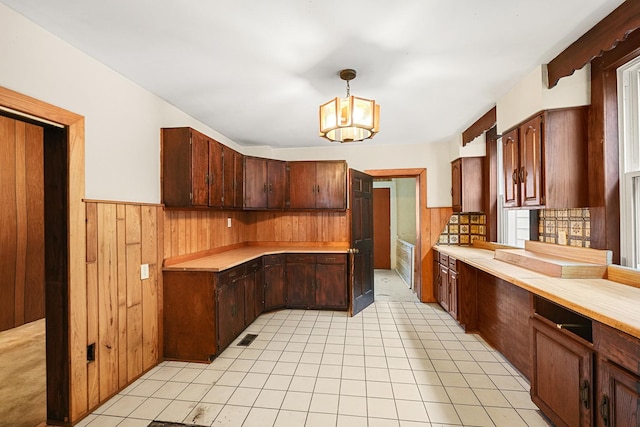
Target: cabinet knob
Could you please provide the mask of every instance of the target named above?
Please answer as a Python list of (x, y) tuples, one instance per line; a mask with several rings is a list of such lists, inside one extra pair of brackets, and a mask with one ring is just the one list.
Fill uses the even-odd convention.
[(526, 174), (524, 166), (520, 168), (520, 172), (519, 176), (520, 182), (524, 183), (525, 182)]

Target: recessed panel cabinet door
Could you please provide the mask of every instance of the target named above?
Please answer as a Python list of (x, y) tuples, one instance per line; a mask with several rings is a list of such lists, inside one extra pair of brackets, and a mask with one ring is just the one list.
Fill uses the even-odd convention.
[(543, 189), (541, 180), (542, 174), (542, 120), (541, 116), (537, 116), (524, 124), (520, 128), (520, 165), (519, 178), (521, 182), (521, 206), (538, 206), (542, 204), (542, 193)]
[(286, 196), (286, 185), (287, 181), (286, 168), (286, 161), (270, 160), (267, 163), (267, 207), (271, 209), (283, 209), (285, 206)]
[(346, 284), (347, 274), (347, 259), (345, 254), (331, 254), (329, 255), (318, 255), (316, 267), (316, 285), (315, 300), (317, 307), (328, 308), (345, 308), (347, 305), (347, 288)]
[(342, 162), (316, 162), (316, 207), (320, 209), (346, 209), (346, 163)]
[(289, 174), (290, 196), (290, 208), (295, 209), (312, 209), (316, 207), (316, 162), (289, 162)]
[(226, 285), (218, 287), (217, 292), (218, 321), (217, 325), (218, 337), (218, 348), (221, 350), (228, 346), (244, 328), (245, 316), (244, 307), (245, 303), (244, 296), (244, 284), (238, 281), (234, 281)]
[(209, 157), (209, 140), (203, 135), (197, 132), (191, 132), (191, 145), (192, 155), (191, 159), (192, 165), (192, 206), (209, 206), (209, 165), (208, 161)]
[(267, 160), (265, 159), (245, 156), (244, 161), (244, 207), (249, 209), (254, 208), (267, 208)]
[(602, 427), (627, 426), (638, 426), (640, 421), (639, 417), (640, 401), (640, 378), (625, 371), (619, 368), (615, 365), (605, 360), (601, 360), (598, 366), (599, 376), (599, 397), (597, 403), (597, 412), (596, 416), (597, 422), (597, 426)]
[(287, 264), (286, 268), (287, 274), (287, 306), (294, 308), (303, 308), (315, 306), (315, 255), (287, 255)]
[(269, 264), (265, 261), (264, 273), (265, 293), (265, 310), (270, 310), (282, 307), (284, 307), (286, 302), (285, 270), (284, 257), (282, 257), (282, 262), (274, 264)]
[(504, 195), (504, 207), (514, 207), (518, 205), (518, 192), (519, 180), (518, 175), (519, 171), (518, 144), (518, 130), (517, 128), (502, 136), (503, 158)]

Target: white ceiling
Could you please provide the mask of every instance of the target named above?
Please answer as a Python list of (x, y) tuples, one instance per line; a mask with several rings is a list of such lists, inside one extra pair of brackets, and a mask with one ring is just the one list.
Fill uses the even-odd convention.
[(381, 106), (380, 132), (368, 144), (407, 144), (439, 142), (461, 132), (494, 105), (496, 100), (537, 65), (547, 62), (623, 2), (618, 0), (211, 0), (0, 0), (34, 22), (241, 145), (268, 145), (276, 148), (322, 146), (330, 143), (318, 136), (318, 105), (345, 93), (345, 83), (337, 77), (339, 69), (355, 68), (359, 74), (351, 84), (351, 94), (375, 99)]

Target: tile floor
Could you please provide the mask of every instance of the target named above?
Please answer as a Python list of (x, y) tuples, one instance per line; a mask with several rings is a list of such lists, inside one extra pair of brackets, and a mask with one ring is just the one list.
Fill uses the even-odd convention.
[(528, 384), (499, 353), (493, 350), (477, 335), (464, 333), (454, 320), (437, 305), (405, 302), (376, 302), (357, 316), (349, 318), (345, 312), (285, 310), (262, 315), (242, 333), (256, 333), (259, 337), (248, 347), (239, 347), (233, 344), (209, 365), (177, 362), (163, 362), (82, 421), (79, 426), (147, 426), (152, 419), (210, 426), (322, 426), (376, 427), (411, 426), (549, 426), (547, 422), (530, 400)]

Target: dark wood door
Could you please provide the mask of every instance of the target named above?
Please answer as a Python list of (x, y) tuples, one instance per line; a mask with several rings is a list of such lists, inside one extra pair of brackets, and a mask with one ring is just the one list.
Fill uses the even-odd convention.
[(519, 176), (521, 183), (520, 189), (521, 193), (521, 206), (539, 206), (541, 203), (542, 191), (542, 127), (542, 120), (541, 116), (537, 116), (524, 124), (520, 128), (520, 169)]
[(209, 206), (209, 165), (208, 161), (209, 157), (209, 141), (207, 137), (195, 131), (191, 131), (191, 164), (192, 206)]
[(519, 196), (518, 191), (519, 181), (518, 174), (519, 170), (518, 139), (518, 129), (516, 128), (502, 136), (503, 160), (504, 201), (504, 207), (514, 207), (519, 205)]
[(244, 159), (244, 207), (249, 209), (254, 208), (267, 208), (267, 159), (245, 156)]
[(373, 188), (373, 210), (375, 214), (373, 216), (373, 230), (375, 246), (374, 255), (374, 269), (391, 269), (391, 256), (390, 252), (391, 244), (390, 240), (391, 236), (390, 203), (390, 188)]
[(299, 162), (288, 162), (289, 174), (290, 198), (290, 208), (297, 209), (312, 209), (316, 207), (316, 162), (310, 162), (303, 161)]
[(224, 183), (225, 177), (224, 172), (224, 146), (216, 141), (212, 140), (209, 140), (209, 154), (208, 179), (207, 177), (209, 188), (209, 206), (214, 207), (219, 207), (223, 206), (224, 188)]
[(452, 198), (452, 208), (453, 212), (461, 212), (462, 210), (462, 158), (454, 160), (451, 164), (452, 184), (451, 192)]
[(625, 371), (610, 362), (603, 360), (599, 360), (598, 368), (599, 374), (599, 395), (596, 418), (598, 427), (632, 426), (636, 426), (640, 425), (639, 413), (640, 411), (640, 378)]
[(270, 310), (280, 308), (285, 306), (286, 300), (285, 259), (285, 255), (271, 255), (264, 257), (264, 280), (265, 288), (264, 293), (265, 305), (264, 310)]
[(286, 176), (286, 161), (270, 160), (267, 163), (267, 207), (271, 209), (282, 209), (285, 207), (286, 195), (286, 185), (287, 181)]
[(286, 273), (287, 275), (287, 306), (294, 308), (305, 308), (315, 306), (315, 255), (304, 255), (287, 255)]
[(351, 217), (351, 271), (350, 284), (351, 290), (350, 313), (355, 315), (374, 302), (373, 224), (373, 177), (364, 173), (350, 169), (350, 195)]
[(592, 393), (592, 363), (593, 351), (570, 337), (536, 318), (532, 322), (533, 333), (532, 340), (532, 370), (531, 395), (532, 399), (557, 426), (579, 426), (584, 427), (592, 425), (591, 399)]
[(343, 309), (347, 307), (347, 256), (343, 254), (332, 254), (328, 255), (317, 255), (316, 274), (315, 305), (321, 308), (338, 308)]
[(316, 162), (316, 208), (323, 209), (346, 209), (346, 162)]

